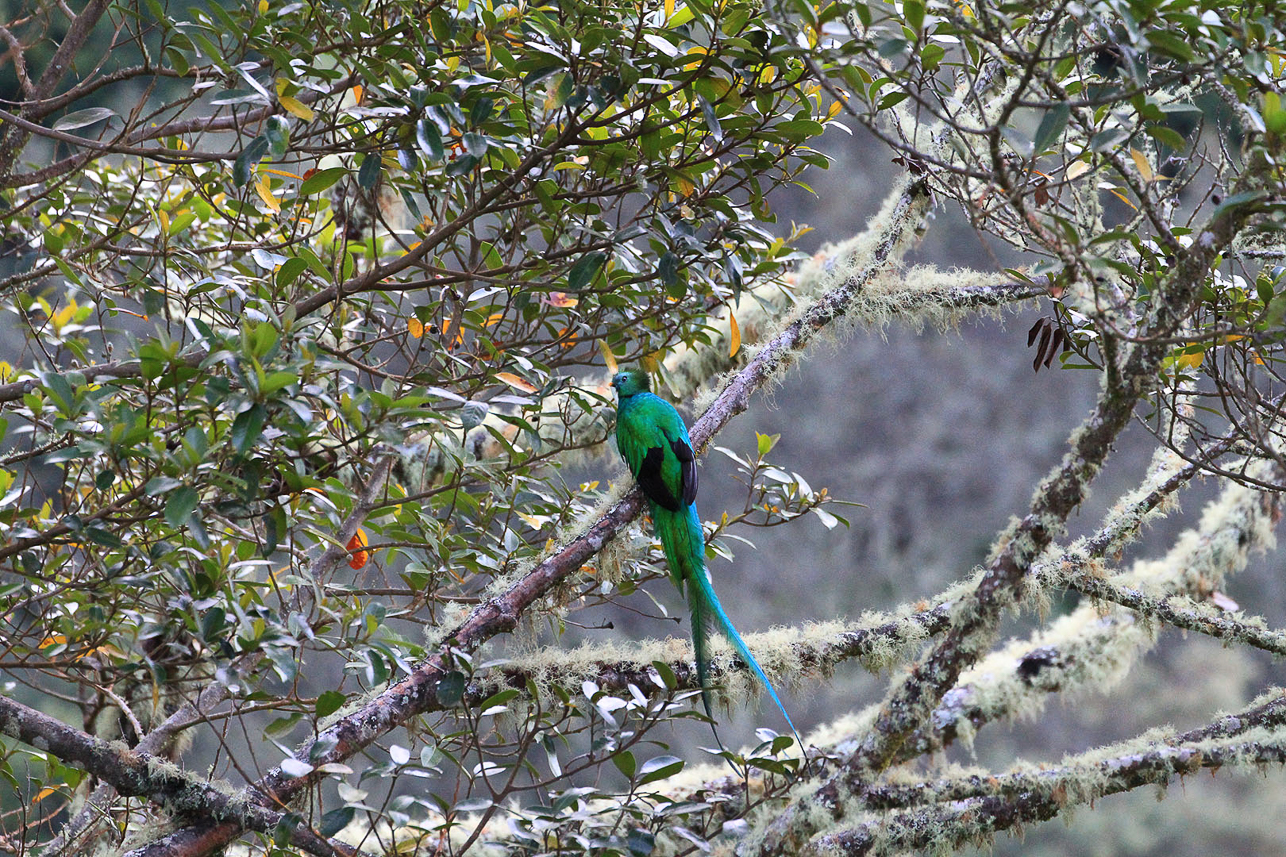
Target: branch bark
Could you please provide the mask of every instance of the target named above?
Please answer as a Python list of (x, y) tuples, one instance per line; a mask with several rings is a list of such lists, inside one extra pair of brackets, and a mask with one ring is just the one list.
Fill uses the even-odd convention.
[[(422, 714), (443, 709), (442, 682), (456, 675), (454, 651), (472, 652), (494, 636), (513, 630), (524, 612), (600, 550), (622, 528), (634, 520), (641, 510), (640, 493), (635, 488), (574, 540), (538, 564), (506, 592), (478, 606), (445, 640), (438, 652), (358, 710), (336, 722), (297, 750), (294, 757), (314, 767), (314, 772), (294, 778), (276, 768), (251, 787), (272, 804), (286, 804), (323, 776), (315, 768), (347, 759), (393, 729)], [(704, 450), (718, 431), (748, 406), (751, 394), (781, 370), (829, 324), (845, 316), (853, 299), (903, 249), (929, 198), (923, 183), (908, 184), (882, 239), (861, 270), (813, 303), (799, 318), (770, 340), (726, 386), (690, 431), (695, 448)], [(243, 829), (233, 823), (203, 821), (185, 827), (132, 852), (126, 857), (193, 857), (206, 854), (238, 837)], [(319, 743), (329, 749), (314, 758), (310, 750)], [(319, 300), (312, 309), (340, 296), (336, 294)]]

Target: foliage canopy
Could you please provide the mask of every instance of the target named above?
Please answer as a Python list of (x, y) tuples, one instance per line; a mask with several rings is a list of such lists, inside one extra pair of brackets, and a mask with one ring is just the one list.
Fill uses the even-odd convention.
[[(1195, 767), (1258, 763), (1286, 756), (1278, 697), (1259, 699), (1239, 721), (1087, 754), (1052, 772), (939, 777), (908, 786), (880, 774), (1066, 689), (1104, 689), (1149, 641), (1132, 621), (1105, 622), (1088, 599), (1248, 646), (1286, 652), (1280, 635), (1209, 605), (1222, 580), (1272, 539), (1281, 471), (1282, 268), (1283, 14), (1274, 6), (1185, 0), (1051, 4), (743, 2), (294, 2), (167, 7), (157, 0), (89, 0), (80, 11), (40, 1), (3, 25), (10, 92), (0, 112), (1, 306), (14, 347), (0, 364), (0, 628), (8, 851), (206, 855), (250, 831), (260, 852), (317, 854), (458, 852), (652, 854), (718, 847), (763, 855), (952, 846)], [(1091, 368), (1103, 377), (1098, 405), (982, 569), (894, 614), (767, 636), (765, 665), (813, 678), (854, 657), (876, 671), (900, 664), (885, 701), (819, 740), (806, 765), (788, 737), (722, 755), (748, 779), (687, 772), (659, 726), (695, 715), (689, 655), (669, 642), (565, 651), (558, 642), (576, 610), (643, 592), (664, 574), (637, 518), (638, 495), (564, 477), (607, 437), (613, 407), (601, 367), (641, 362), (683, 397), (719, 378), (692, 436), (701, 447), (836, 322), (910, 316), (946, 324), (965, 312), (1046, 297), (1052, 316), (1033, 329), (1037, 365)], [(807, 261), (772, 214), (773, 193), (827, 162), (813, 145), (841, 120), (864, 126), (891, 147), (902, 176), (866, 232)], [(810, 512), (835, 527), (834, 499), (772, 463), (774, 437), (728, 451), (748, 487), (745, 510), (712, 523), (710, 553), (727, 552), (746, 527), (780, 524)], [(899, 264), (935, 202), (958, 204), (979, 232), (1006, 241), (1025, 261), (1011, 272), (904, 270)], [(1123, 428), (1138, 415), (1158, 436), (1156, 465), (1089, 538), (1058, 542)], [(1162, 563), (1109, 572), (1104, 567), (1194, 474), (1221, 475), (1226, 493)], [(1004, 609), (1023, 609), (1054, 585), (1079, 590), (1088, 601), (1009, 651), (990, 654)], [(499, 661), (483, 644), (521, 628), (546, 632), (549, 647)], [(721, 663), (729, 701), (743, 702), (740, 663)], [(194, 742), (217, 780), (175, 765)]]

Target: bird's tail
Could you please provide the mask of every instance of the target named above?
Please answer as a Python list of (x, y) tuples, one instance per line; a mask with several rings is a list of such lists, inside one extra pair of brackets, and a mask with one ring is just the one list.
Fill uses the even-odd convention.
[(708, 689), (709, 658), (707, 642), (708, 623), (713, 622), (730, 642), (738, 656), (753, 672), (783, 715), (801, 750), (804, 744), (783, 705), (764, 672), (726, 614), (714, 590), (704, 562), (705, 543), (702, 528), (694, 506), (689, 505), (685, 511), (674, 512), (653, 507), (653, 520), (673, 576), (687, 597), (691, 613), (694, 654), (706, 712), (713, 720)]

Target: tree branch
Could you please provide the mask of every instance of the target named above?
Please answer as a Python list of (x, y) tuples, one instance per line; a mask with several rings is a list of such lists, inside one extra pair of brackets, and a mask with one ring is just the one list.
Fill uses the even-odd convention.
[[(555, 586), (573, 574), (641, 511), (640, 495), (636, 488), (564, 547), (542, 561), (504, 593), (478, 606), (446, 639), (437, 653), (355, 712), (337, 721), (295, 752), (295, 758), (313, 767), (313, 773), (294, 778), (275, 768), (252, 787), (273, 803), (286, 803), (322, 776), (315, 768), (348, 758), (388, 732), (417, 716), (443, 708), (441, 682), (456, 675), (454, 650), (471, 652), (496, 635), (513, 630), (522, 614)], [(727, 385), (690, 431), (695, 448), (704, 449), (719, 430), (748, 406), (751, 394), (789, 364), (820, 330), (848, 313), (850, 302), (904, 247), (928, 200), (922, 183), (908, 184), (884, 235), (861, 268), (808, 308), (798, 319), (767, 343)], [(195, 857), (227, 843), (242, 833), (236, 824), (205, 821), (183, 828), (131, 853), (128, 857)], [(319, 743), (328, 749), (315, 758), (310, 751)], [(308, 305), (315, 309), (338, 295)]]

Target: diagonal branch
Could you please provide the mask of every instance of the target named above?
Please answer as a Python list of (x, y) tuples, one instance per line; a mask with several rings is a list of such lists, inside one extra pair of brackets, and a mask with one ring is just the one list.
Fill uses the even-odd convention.
[[(455, 651), (472, 652), (496, 635), (512, 631), (525, 611), (576, 571), (620, 530), (634, 520), (642, 509), (639, 491), (633, 490), (576, 538), (538, 564), (506, 592), (479, 605), (447, 638), (435, 654), (352, 714), (337, 721), (295, 752), (296, 758), (314, 767), (311, 773), (295, 778), (275, 768), (252, 787), (273, 804), (286, 804), (322, 777), (317, 768), (351, 757), (388, 732), (421, 714), (444, 709), (443, 682), (456, 679)], [(905, 248), (929, 201), (923, 183), (907, 185), (879, 243), (847, 279), (815, 301), (802, 315), (765, 344), (727, 384), (690, 432), (695, 446), (703, 450), (721, 428), (748, 406), (752, 393), (787, 367), (826, 325), (845, 317), (854, 298)], [(237, 837), (243, 831), (236, 824), (205, 821), (184, 827), (130, 853), (129, 857), (192, 857), (208, 853)], [(309, 306), (312, 310), (339, 295), (333, 295)], [(314, 756), (311, 749), (316, 746), (329, 748)]]
[[(341, 526), (333, 543), (314, 560), (309, 569), (309, 579), (323, 579), (349, 555), (345, 547), (382, 496), (393, 459), (387, 456), (375, 465), (352, 510)], [(133, 751), (143, 756), (154, 756), (163, 752), (181, 732), (201, 722), (231, 695), (228, 686), (222, 682), (214, 682), (204, 688), (196, 699), (183, 705), (143, 738)], [(53, 857), (78, 847), (79, 841), (90, 832), (114, 797), (116, 781), (102, 776), (103, 781), (91, 794), (85, 805), (41, 851), (42, 857)], [(244, 655), (227, 670), (234, 674), (252, 672), (265, 656), (261, 649)]]
[(952, 626), (929, 655), (906, 675), (885, 700), (870, 730), (836, 775), (812, 794), (794, 802), (770, 824), (756, 851), (761, 856), (796, 853), (829, 822), (841, 820), (847, 811), (847, 797), (861, 792), (871, 776), (894, 762), (903, 743), (926, 722), (966, 668), (974, 665), (995, 639), (1002, 610), (1016, 603), (1026, 591), (1030, 566), (1045, 551), (1083, 499), (1137, 405), (1152, 389), (1167, 348), (1164, 339), (1182, 326), (1213, 265), (1252, 213), (1248, 205), (1217, 212), (1197, 235), (1191, 249), (1170, 272), (1160, 296), (1155, 300), (1139, 341), (1129, 343), (1118, 366), (1109, 362), (1105, 386), (1091, 415), (1069, 438), (1070, 451), (1038, 488), (1027, 515), (1001, 536), (1001, 548), (982, 575), (971, 597), (959, 609)]
[(804, 854), (852, 855), (949, 848), (984, 838), (1025, 823), (1051, 819), (1070, 807), (1150, 784), (1167, 785), (1173, 776), (1229, 766), (1261, 768), (1266, 763), (1286, 764), (1286, 698), (1277, 694), (1269, 701), (1191, 732), (1162, 739), (1135, 740), (1117, 748), (1117, 754), (1106, 757), (1101, 749), (1067, 760), (1063, 765), (1038, 771), (1022, 770), (1000, 775), (931, 782), (909, 787), (891, 786), (874, 788), (886, 805), (898, 806), (909, 802), (934, 801), (925, 809), (872, 820), (811, 842)]
[[(0, 733), (26, 744), (41, 748), (65, 762), (111, 783), (120, 795), (145, 797), (157, 804), (162, 804), (181, 814), (197, 807), (204, 816), (236, 824), (244, 828), (265, 832), (275, 830), (282, 822), (286, 814), (267, 809), (247, 799), (244, 794), (230, 793), (154, 756), (129, 749), (119, 742), (109, 742), (71, 727), (56, 719), (6, 697), (0, 696)], [(347, 857), (361, 853), (347, 846), (334, 844), (304, 826), (293, 826), (290, 840), (310, 854), (320, 857)]]

